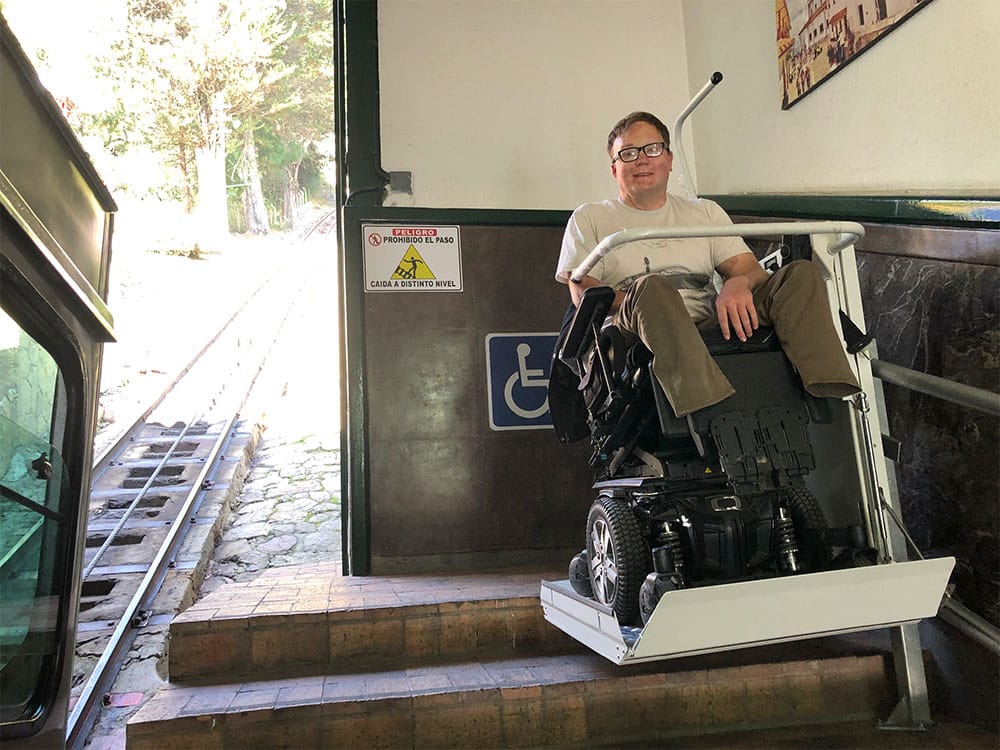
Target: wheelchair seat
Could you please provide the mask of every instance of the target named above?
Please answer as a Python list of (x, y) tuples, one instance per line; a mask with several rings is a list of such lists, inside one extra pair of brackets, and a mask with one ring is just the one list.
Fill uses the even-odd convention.
[[(737, 392), (718, 404), (682, 418), (676, 417), (651, 369), (651, 354), (640, 341), (629, 342), (614, 325), (603, 325), (615, 294), (608, 286), (586, 289), (579, 308), (569, 319), (555, 359), (576, 377), (587, 425), (586, 431), (595, 447), (590, 463), (605, 479), (620, 476), (727, 477), (734, 491), (745, 491), (751, 486), (761, 491), (787, 485), (791, 478), (804, 476), (815, 464), (805, 431), (811, 411), (822, 421), (821, 408), (809, 401), (772, 328), (761, 327), (746, 341), (724, 338), (717, 326), (699, 329), (706, 347)], [(572, 431), (559, 424), (560, 410), (552, 403), (557, 433), (563, 439)]]

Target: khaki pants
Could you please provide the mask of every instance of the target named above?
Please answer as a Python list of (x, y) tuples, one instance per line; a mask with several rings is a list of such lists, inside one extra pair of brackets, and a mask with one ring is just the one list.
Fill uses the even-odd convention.
[[(682, 416), (721, 401), (736, 392), (709, 354), (680, 296), (665, 275), (650, 275), (640, 279), (629, 289), (614, 321), (625, 335), (639, 338), (653, 354), (653, 369), (676, 415)], [(755, 290), (753, 296), (760, 324), (774, 328), (787, 357), (797, 369), (808, 392), (817, 397), (842, 397), (852, 395), (860, 390), (831, 317), (826, 291), (819, 269), (809, 261), (795, 261), (781, 268)], [(712, 325), (711, 320), (700, 325)]]

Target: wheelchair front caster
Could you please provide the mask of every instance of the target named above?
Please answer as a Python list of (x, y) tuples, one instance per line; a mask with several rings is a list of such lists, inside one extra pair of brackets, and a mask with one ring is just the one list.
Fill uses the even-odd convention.
[(589, 598), (593, 597), (593, 590), (590, 579), (589, 560), (586, 549), (582, 551), (573, 557), (569, 565), (569, 579), (571, 586), (576, 593), (582, 596)]
[(675, 575), (652, 572), (646, 578), (640, 588), (639, 597), (639, 610), (643, 627), (647, 624), (662, 596), (667, 593), (680, 588)]

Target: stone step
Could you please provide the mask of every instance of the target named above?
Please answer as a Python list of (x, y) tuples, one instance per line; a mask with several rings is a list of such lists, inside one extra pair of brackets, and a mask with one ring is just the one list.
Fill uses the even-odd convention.
[(748, 652), (733, 652), (726, 667), (720, 654), (711, 659), (667, 661), (618, 667), (593, 654), (573, 654), (421, 666), (383, 672), (337, 674), (209, 686), (172, 685), (162, 690), (128, 721), (126, 746), (132, 750), (162, 750), (170, 748), (300, 747), (304, 748), (499, 747), (609, 746), (700, 734), (871, 720), (885, 716), (895, 703), (893, 683), (884, 655), (840, 656), (746, 664)]
[(542, 573), (536, 571), (520, 573), (362, 578), (342, 577), (334, 564), (272, 569), (251, 582), (228, 585), (208, 595), (171, 622), (168, 669), (171, 682), (206, 682), (243, 677), (319, 675), (472, 659), (494, 659), (527, 655), (581, 652), (583, 647), (545, 621), (539, 599), (540, 579), (558, 577), (562, 572)]

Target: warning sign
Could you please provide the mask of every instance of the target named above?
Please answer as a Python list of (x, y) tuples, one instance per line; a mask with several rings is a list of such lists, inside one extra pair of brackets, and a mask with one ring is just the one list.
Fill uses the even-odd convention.
[(434, 279), (436, 278), (414, 245), (411, 244), (391, 277), (392, 280), (413, 279)]
[(361, 227), (364, 240), (365, 292), (396, 291), (462, 291), (460, 232), (458, 226), (392, 226), (371, 224)]

